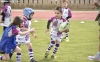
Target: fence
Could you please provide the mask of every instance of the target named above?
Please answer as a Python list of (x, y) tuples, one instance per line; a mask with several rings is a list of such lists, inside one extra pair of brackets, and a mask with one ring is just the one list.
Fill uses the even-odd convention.
[[(27, 7), (31, 7), (35, 9), (52, 9), (57, 6), (61, 6), (61, 1), (63, 0), (11, 0), (11, 4), (12, 8), (20, 9), (21, 8)], [(94, 0), (67, 0), (69, 1), (69, 5), (68, 6), (72, 9), (89, 9), (93, 8), (93, 4)], [(2, 3), (3, 0), (0, 0), (1, 1), (0, 4), (0, 8), (3, 4), (3, 1)]]

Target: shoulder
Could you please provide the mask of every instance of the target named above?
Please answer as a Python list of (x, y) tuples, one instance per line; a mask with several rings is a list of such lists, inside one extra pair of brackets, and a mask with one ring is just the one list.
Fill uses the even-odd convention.
[(63, 17), (61, 18), (63, 22), (66, 22), (66, 18), (65, 20)]
[(69, 11), (71, 11), (69, 7), (68, 10)]
[(7, 9), (9, 7), (6, 5), (2, 7), (5, 9)]
[(11, 9), (11, 6), (7, 6), (7, 8)]
[(27, 19), (23, 17), (22, 21), (23, 19), (23, 21), (27, 21)]
[(52, 20), (56, 19), (55, 15), (54, 17), (52, 17), (48, 20), (50, 21), (54, 21)]
[(69, 8), (65, 8), (69, 10), (71, 9)]
[(12, 25), (14, 26), (12, 26), (6, 27), (8, 28), (4, 30), (9, 32), (11, 30), (16, 29), (16, 26)]
[(56, 16), (52, 17), (49, 19), (53, 20), (57, 17), (54, 17)]

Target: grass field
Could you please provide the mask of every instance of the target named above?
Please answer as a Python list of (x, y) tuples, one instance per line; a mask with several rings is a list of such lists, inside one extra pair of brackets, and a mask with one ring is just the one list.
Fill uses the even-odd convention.
[[(47, 21), (43, 20), (39, 20), (39, 22), (38, 23), (34, 22), (32, 22), (32, 27), (35, 27), (36, 29), (36, 33), (38, 37), (39, 38), (35, 39), (31, 36), (32, 43), (34, 51), (34, 58), (39, 62), (97, 62), (95, 61), (91, 61), (86, 58), (90, 55), (95, 55), (98, 51), (98, 43), (99, 43), (98, 39), (98, 35), (99, 31), (98, 32), (99, 26), (98, 28), (97, 22), (93, 21), (85, 21), (85, 23), (83, 24), (80, 23), (80, 21), (72, 21), (70, 22), (71, 26), (69, 34), (69, 40), (71, 41), (67, 42), (64, 42), (66, 41), (61, 42), (60, 47), (56, 55), (57, 57), (57, 58), (52, 60), (51, 58), (50, 60), (50, 56), (53, 50), (53, 48), (50, 52), (50, 54), (48, 58), (46, 59), (44, 59), (44, 54), (47, 48), (50, 41), (49, 33), (44, 33), (46, 29), (46, 25)], [(27, 52), (27, 47), (24, 45), (21, 46), (22, 52), (22, 62), (27, 62), (31, 61), (29, 59), (28, 50)], [(12, 58), (9, 62), (16, 62), (16, 54), (15, 52)], [(0, 33), (2, 33), (1, 30), (2, 31), (2, 27), (0, 27), (0, 29), (1, 29)], [(2, 61), (0, 61), (0, 62), (4, 62)]]

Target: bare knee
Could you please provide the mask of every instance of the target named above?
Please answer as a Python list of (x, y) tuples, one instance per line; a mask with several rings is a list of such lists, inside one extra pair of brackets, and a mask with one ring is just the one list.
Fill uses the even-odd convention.
[(7, 55), (6, 53), (2, 58), (2, 60), (8, 61), (9, 60), (10, 60), (9, 54)]
[(32, 49), (32, 44), (30, 43), (25, 44), (27, 45), (28, 49)]
[(21, 53), (21, 49), (19, 48), (17, 52), (17, 53)]
[(21, 49), (17, 46), (15, 50), (17, 53), (21, 53)]
[(9, 61), (10, 59), (11, 58), (6, 58), (6, 61)]

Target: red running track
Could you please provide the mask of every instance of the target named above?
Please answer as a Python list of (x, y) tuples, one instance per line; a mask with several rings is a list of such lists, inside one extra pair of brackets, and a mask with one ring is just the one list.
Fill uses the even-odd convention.
[[(95, 20), (96, 15), (97, 17), (98, 11), (72, 11), (72, 16), (71, 20)], [(35, 19), (48, 19), (53, 16), (54, 16), (54, 11), (53, 10), (49, 11), (51, 10), (35, 10), (34, 20)], [(22, 18), (23, 14), (22, 10), (12, 10), (12, 18), (14, 18), (16, 16), (21, 16)]]

